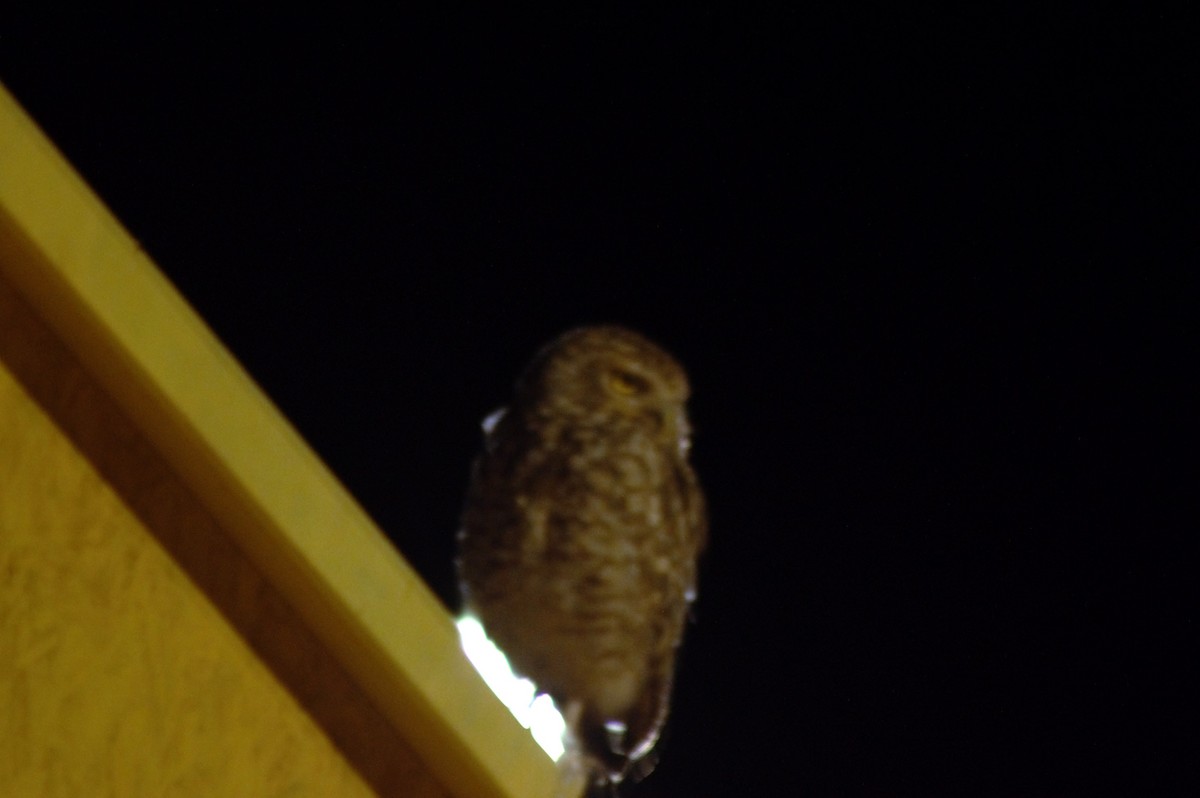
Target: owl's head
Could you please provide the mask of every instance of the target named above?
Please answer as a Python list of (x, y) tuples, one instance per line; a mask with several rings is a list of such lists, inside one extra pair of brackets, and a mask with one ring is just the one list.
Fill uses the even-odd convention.
[(683, 407), (690, 393), (685, 371), (669, 353), (640, 334), (618, 326), (595, 326), (571, 330), (543, 348), (529, 365), (517, 384), (517, 406), (545, 418), (553, 418), (581, 425), (651, 424), (685, 447), (689, 431)]

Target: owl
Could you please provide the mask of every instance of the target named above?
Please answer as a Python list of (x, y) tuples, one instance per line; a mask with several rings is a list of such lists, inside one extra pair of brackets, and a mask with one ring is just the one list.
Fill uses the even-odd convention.
[(540, 350), (518, 379), (511, 404), (484, 420), (485, 447), (474, 466), (459, 539), (458, 567), (465, 611), (476, 616), (519, 674), (528, 677), (557, 704), (592, 777), (600, 784), (615, 784), (632, 772), (642, 773), (667, 715), (676, 655), (696, 590), (697, 562), (708, 535), (704, 498), (688, 458), (690, 430), (684, 406), (690, 391), (685, 372), (671, 355), (641, 335), (613, 325), (572, 329)]

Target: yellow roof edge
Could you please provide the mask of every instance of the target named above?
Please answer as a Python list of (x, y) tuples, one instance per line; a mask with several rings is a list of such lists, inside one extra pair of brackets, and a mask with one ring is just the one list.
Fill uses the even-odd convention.
[(462, 655), (449, 613), (51, 143), (0, 84), (0, 237), (7, 242), (0, 252), (0, 269), (149, 439), (238, 544), (288, 600), (452, 793), (465, 796), (551, 796), (558, 781), (554, 765), (490, 692)]

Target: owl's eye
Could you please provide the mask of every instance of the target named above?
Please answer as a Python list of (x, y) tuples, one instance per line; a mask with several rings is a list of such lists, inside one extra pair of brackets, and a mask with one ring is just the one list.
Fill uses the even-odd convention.
[(642, 377), (623, 371), (613, 371), (608, 374), (607, 379), (608, 387), (615, 393), (622, 396), (630, 396), (646, 393), (649, 389), (649, 383)]

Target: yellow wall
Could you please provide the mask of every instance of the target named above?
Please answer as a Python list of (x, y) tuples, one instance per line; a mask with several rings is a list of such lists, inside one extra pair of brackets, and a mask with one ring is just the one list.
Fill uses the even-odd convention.
[[(357, 796), (370, 794), (369, 786), (161, 544), (134, 511), (4, 365), (0, 367), (0, 742), (0, 793), (6, 796), (269, 795)], [(13, 323), (19, 309), (7, 291), (0, 296), (0, 351), (12, 356), (18, 346), (25, 364), (56, 370), (34, 378), (56, 409), (75, 413), (75, 425), (102, 424), (80, 436), (119, 447), (106, 465), (126, 469), (124, 481), (138, 480), (147, 512), (172, 521), (179, 535), (212, 536), (213, 522), (178, 487), (63, 353), (30, 350), (38, 331)], [(248, 599), (264, 589), (254, 573), (226, 557), (232, 590), (245, 591)]]
[(532, 798), (578, 794), (578, 785), (564, 788), (552, 763), (484, 685), (462, 654), (450, 615), (224, 348), (5, 91), (0, 86), (0, 795), (379, 795)]

